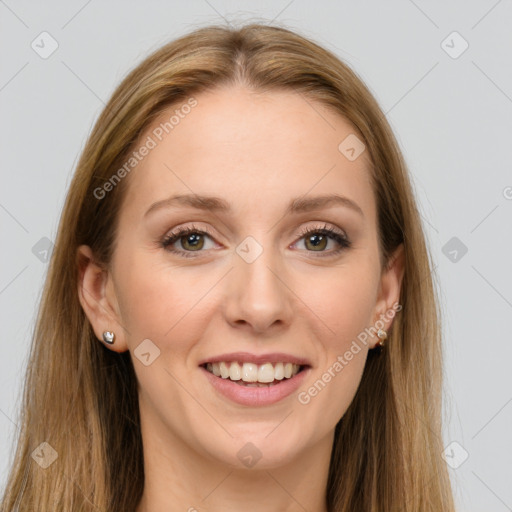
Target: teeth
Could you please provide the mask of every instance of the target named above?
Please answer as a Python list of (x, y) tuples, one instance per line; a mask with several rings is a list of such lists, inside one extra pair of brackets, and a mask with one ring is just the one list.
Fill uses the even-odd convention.
[(219, 363), (220, 376), (225, 379), (229, 377), (229, 369), (226, 363), (224, 362), (220, 362), (222, 363)]
[(284, 367), (283, 363), (277, 363), (274, 368), (274, 378), (277, 380), (282, 380), (284, 377)]
[[(242, 369), (242, 380), (245, 382), (257, 382), (258, 380), (258, 367), (256, 364), (252, 363), (244, 363)], [(239, 363), (232, 363), (232, 365), (237, 364)]]
[(269, 384), (274, 382), (274, 380), (281, 380), (290, 378), (299, 372), (300, 366), (292, 363), (266, 363), (259, 365), (252, 363), (226, 362), (208, 363), (206, 369), (215, 375), (224, 379), (229, 379), (235, 381), (244, 381), (250, 387), (258, 386), (260, 384)]
[(230, 365), (229, 374), (229, 378), (234, 381), (237, 381), (241, 379), (241, 369), (239, 364), (235, 362)]
[(274, 369), (271, 363), (266, 363), (264, 364), (259, 366), (258, 369), (257, 374), (257, 378), (258, 382), (265, 383), (269, 383), (274, 381)]

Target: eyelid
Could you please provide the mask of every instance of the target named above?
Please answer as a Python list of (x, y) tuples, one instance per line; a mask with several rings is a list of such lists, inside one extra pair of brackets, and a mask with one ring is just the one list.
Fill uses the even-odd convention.
[(213, 238), (214, 236), (212, 232), (207, 228), (202, 228), (198, 227), (194, 224), (187, 226), (189, 225), (183, 226), (179, 226), (168, 231), (164, 237), (164, 238), (168, 238), (172, 236), (176, 236), (189, 233), (187, 232), (194, 232), (206, 234)]
[(322, 222), (320, 226), (319, 224), (312, 226), (308, 226), (304, 227), (296, 233), (295, 237), (301, 238), (310, 233), (319, 232), (325, 231), (334, 233), (348, 241), (348, 237), (345, 231), (339, 228), (332, 224), (326, 222)]

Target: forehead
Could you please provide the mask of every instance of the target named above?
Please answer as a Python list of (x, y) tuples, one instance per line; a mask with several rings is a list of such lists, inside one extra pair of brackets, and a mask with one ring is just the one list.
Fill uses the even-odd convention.
[(232, 86), (201, 93), (169, 107), (150, 127), (140, 139), (138, 148), (145, 144), (151, 147), (130, 174), (125, 207), (138, 214), (153, 203), (179, 193), (217, 196), (226, 198), (233, 205), (233, 211), (246, 211), (253, 206), (262, 214), (262, 205), (269, 210), (287, 205), (290, 199), (300, 196), (333, 193), (343, 194), (359, 204), (369, 219), (374, 218), (374, 198), (369, 179), (369, 154), (364, 151), (356, 160), (349, 160), (339, 149), (340, 143), (356, 134), (356, 130), (346, 119), (326, 108), (321, 104), (292, 91), (255, 92), (245, 88)]

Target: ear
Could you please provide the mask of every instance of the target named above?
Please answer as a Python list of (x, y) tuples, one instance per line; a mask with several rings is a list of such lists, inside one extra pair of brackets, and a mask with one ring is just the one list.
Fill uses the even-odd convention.
[[(383, 329), (388, 331), (393, 323), (393, 318), (385, 314), (390, 311), (396, 310), (396, 305), (399, 304), (401, 287), (405, 268), (405, 259), (404, 246), (402, 242), (389, 259), (389, 263), (382, 273), (381, 278), (377, 301), (375, 306), (376, 316), (374, 320), (373, 325), (380, 320), (379, 324), (384, 323)], [(379, 340), (376, 337), (376, 344)]]
[(116, 352), (123, 352), (128, 350), (126, 342), (126, 332), (120, 321), (119, 309), (111, 277), (105, 267), (97, 264), (90, 246), (82, 245), (77, 250), (77, 258), (79, 269), (78, 294), (81, 305), (90, 323), (97, 338), (103, 343), (103, 331), (115, 332), (114, 344), (104, 344), (110, 349)]

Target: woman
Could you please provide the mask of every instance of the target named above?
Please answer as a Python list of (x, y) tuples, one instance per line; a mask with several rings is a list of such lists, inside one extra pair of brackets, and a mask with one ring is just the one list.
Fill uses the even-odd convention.
[(83, 151), (67, 198), (44, 291), (27, 372), (19, 440), (1, 511), (124, 511), (192, 510), (433, 512), (454, 510), (448, 474), (441, 455), (441, 337), (430, 261), (406, 166), (384, 114), (357, 75), (331, 53), (287, 29), (253, 24), (236, 30), (222, 27), (201, 28), (157, 50), (125, 78), (103, 111)]

